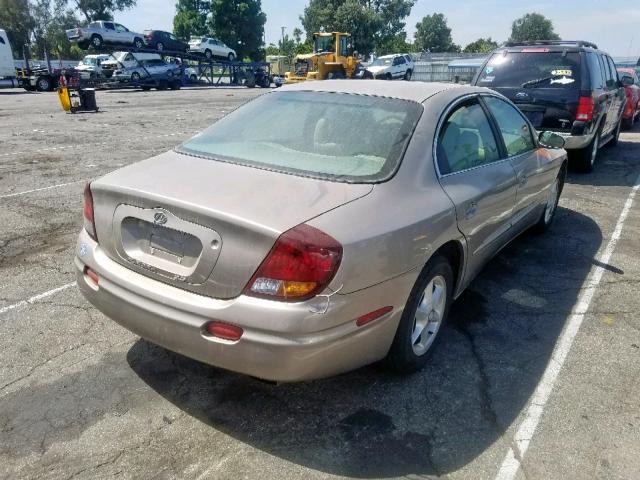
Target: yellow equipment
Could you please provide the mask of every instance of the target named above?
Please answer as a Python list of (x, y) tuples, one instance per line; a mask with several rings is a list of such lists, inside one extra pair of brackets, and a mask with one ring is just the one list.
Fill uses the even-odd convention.
[(350, 33), (330, 32), (314, 33), (314, 53), (297, 55), (294, 60), (294, 70), (285, 74), (285, 83), (296, 83), (308, 80), (315, 80), (353, 78), (360, 67), (360, 62), (352, 52), (351, 37)]

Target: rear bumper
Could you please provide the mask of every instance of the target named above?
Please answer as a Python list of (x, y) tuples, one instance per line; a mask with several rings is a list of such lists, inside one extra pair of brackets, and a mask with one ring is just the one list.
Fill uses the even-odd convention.
[[(411, 272), (379, 285), (347, 295), (334, 294), (329, 300), (319, 297), (306, 302), (290, 304), (242, 296), (229, 300), (214, 299), (176, 288), (136, 273), (109, 259), (83, 230), (79, 238), (75, 263), (79, 288), (87, 300), (112, 319), (129, 330), (154, 343), (207, 364), (265, 379), (284, 382), (300, 381), (338, 374), (382, 359), (389, 350), (407, 298), (418, 272)], [(244, 332), (239, 341), (233, 342), (203, 335), (205, 325), (213, 319), (242, 327)], [(362, 327), (356, 326), (355, 319), (364, 314), (386, 306), (394, 306), (392, 312)], [(99, 286), (95, 286), (84, 274), (85, 264), (99, 274)]]

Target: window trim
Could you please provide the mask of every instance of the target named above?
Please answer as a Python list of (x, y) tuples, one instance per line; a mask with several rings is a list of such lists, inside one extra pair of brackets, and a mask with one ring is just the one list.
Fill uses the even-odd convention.
[[(502, 148), (505, 148), (504, 157), (492, 162), (458, 171), (442, 174), (440, 170), (437, 155), (437, 150), (440, 134), (445, 122), (449, 117), (453, 110), (461, 104), (471, 99), (476, 98), (479, 104), (484, 110), (485, 106), (480, 97), (483, 96), (495, 97), (499, 99), (504, 100), (500, 95), (489, 92), (473, 92), (457, 98), (451, 102), (440, 116), (436, 127), (432, 149), (432, 157), (438, 180), (454, 175), (456, 175), (507, 162), (523, 154), (510, 157), (506, 156), (506, 151), (501, 134), (496, 139), (496, 131), (493, 122), (495, 121), (491, 112), (487, 117), (495, 140), (502, 157)], [(533, 136), (534, 140), (535, 150), (540, 148), (537, 139)], [(530, 122), (525, 117), (525, 121), (529, 124), (530, 128), (533, 128)], [(486, 109), (484, 114), (487, 115)], [(531, 152), (529, 151), (522, 154)]]

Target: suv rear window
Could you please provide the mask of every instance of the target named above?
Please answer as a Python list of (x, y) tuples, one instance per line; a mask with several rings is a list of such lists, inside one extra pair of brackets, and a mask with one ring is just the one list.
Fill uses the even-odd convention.
[(579, 89), (581, 77), (580, 56), (579, 52), (504, 52), (494, 53), (480, 73), (477, 85), (491, 88), (502, 87), (524, 88), (528, 87), (537, 88), (566, 88)]
[(423, 109), (419, 103), (397, 99), (349, 94), (314, 92), (283, 92), (263, 95), (225, 117), (199, 135), (181, 145), (178, 151), (215, 160), (335, 181), (351, 183), (373, 183), (389, 179), (397, 168)]

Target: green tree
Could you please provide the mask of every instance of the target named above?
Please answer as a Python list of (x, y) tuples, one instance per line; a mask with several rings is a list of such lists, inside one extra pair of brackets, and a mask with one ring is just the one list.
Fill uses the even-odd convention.
[(435, 13), (432, 15), (427, 15), (416, 25), (415, 40), (415, 47), (421, 51), (438, 52), (460, 52), (460, 47), (454, 43), (451, 34), (451, 30), (448, 26), (446, 17), (441, 13)]
[(548, 19), (544, 16), (538, 13), (529, 13), (515, 20), (512, 25), (512, 32), (509, 41), (518, 42), (544, 40), (559, 40), (560, 36), (555, 32), (552, 21)]
[(211, 0), (211, 16), (208, 23), (210, 28), (214, 35), (236, 51), (238, 58), (242, 59), (247, 57), (256, 60), (264, 57), (262, 47), (266, 15), (261, 11), (261, 0)]
[(378, 46), (376, 52), (379, 56), (394, 53), (411, 53), (414, 49), (412, 44), (407, 42), (406, 35), (403, 31), (402, 33), (395, 36)]
[(51, 58), (78, 59), (80, 56), (80, 50), (71, 48), (74, 46), (68, 41), (66, 34), (66, 30), (74, 27), (80, 23), (73, 10), (65, 8), (66, 0), (53, 0), (35, 0), (31, 6), (31, 11), (34, 22), (34, 27), (32, 31), (32, 37), (33, 41), (32, 48), (32, 54), (40, 58), (44, 58), (44, 52), (47, 51)]
[(77, 9), (83, 16), (87, 23), (98, 20), (111, 20), (115, 12), (126, 10), (136, 5), (137, 0), (73, 0), (73, 3)]
[(464, 53), (489, 53), (498, 47), (498, 43), (492, 40), (490, 36), (487, 38), (480, 38), (473, 42), (468, 44), (463, 50)]
[(296, 27), (295, 27), (292, 34), (296, 44), (300, 44), (302, 42), (302, 38), (303, 32), (300, 28)]
[(401, 35), (404, 30), (405, 25), (404, 21), (411, 11), (416, 0), (310, 0), (300, 18), (307, 35), (307, 41), (311, 40), (314, 33), (322, 30), (327, 31), (341, 31), (351, 33), (355, 49), (359, 52), (367, 55), (394, 39), (397, 35)]
[(178, 0), (176, 7), (176, 14), (173, 21), (174, 33), (178, 38), (184, 41), (188, 41), (191, 36), (202, 36), (207, 34), (207, 18), (211, 7), (209, 1), (203, 0)]
[(0, 0), (0, 27), (6, 30), (8, 37), (13, 49), (14, 58), (22, 58), (22, 50), (24, 45), (30, 43), (30, 33), (34, 26), (34, 22), (30, 10), (28, 0)]

